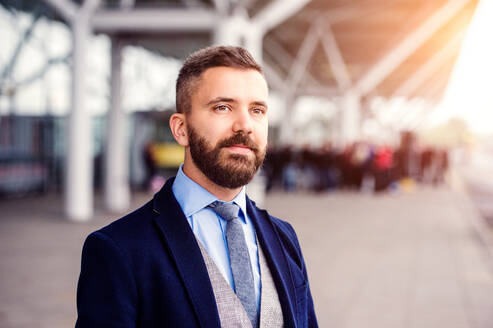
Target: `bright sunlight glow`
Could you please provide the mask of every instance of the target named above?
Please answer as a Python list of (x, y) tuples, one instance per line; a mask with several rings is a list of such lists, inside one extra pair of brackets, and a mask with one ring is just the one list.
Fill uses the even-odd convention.
[(493, 28), (493, 0), (481, 0), (477, 8), (466, 35), (463, 45), (441, 103), (435, 114), (433, 119), (437, 121), (443, 121), (451, 117), (456, 116), (464, 118), (473, 132), (481, 134), (488, 134), (493, 133), (493, 40), (492, 36)]

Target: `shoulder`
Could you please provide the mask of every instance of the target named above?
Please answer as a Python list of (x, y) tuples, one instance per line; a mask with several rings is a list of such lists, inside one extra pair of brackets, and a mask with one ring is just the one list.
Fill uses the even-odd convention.
[(99, 230), (101, 232), (112, 235), (113, 234), (117, 234), (129, 230), (140, 229), (145, 226), (149, 225), (157, 214), (153, 210), (152, 200), (131, 212), (116, 220), (104, 227)]
[(150, 201), (139, 208), (92, 233), (88, 236), (87, 240), (96, 239), (103, 239), (109, 241), (120, 248), (135, 247), (136, 247), (148, 237), (154, 230), (152, 221), (157, 215), (153, 210), (152, 201)]
[(266, 210), (260, 208), (256, 206), (255, 202), (251, 201), (253, 209), (258, 213), (259, 213), (262, 218), (267, 220), (274, 229), (282, 245), (287, 252), (296, 257), (301, 257), (301, 251), (298, 239), (295, 230), (292, 225), (288, 222), (272, 215)]
[(111, 272), (115, 271), (122, 272), (135, 272), (142, 263), (148, 261), (152, 256), (151, 252), (143, 250), (155, 249), (159, 249), (159, 235), (157, 230), (154, 225), (154, 219), (157, 214), (153, 211), (152, 200), (134, 211), (118, 219), (106, 226), (89, 234), (85, 240), (82, 249), (82, 265), (85, 270), (94, 270)]
[(272, 215), (265, 209), (258, 207), (254, 201), (248, 198), (248, 203), (249, 201), (251, 205), (253, 210), (258, 213), (264, 218), (268, 219), (278, 232), (279, 232), (287, 236), (292, 238), (296, 238), (296, 234), (294, 229), (290, 223), (284, 220), (279, 218)]
[[(128, 241), (145, 239), (149, 233), (156, 232), (155, 225), (155, 220), (163, 209), (168, 209), (174, 206), (180, 210), (172, 191), (172, 186), (175, 178), (170, 178), (160, 190), (145, 204), (126, 215), (116, 220), (104, 227), (98, 230), (99, 233), (104, 234), (111, 238)], [(177, 210), (173, 210), (172, 214), (178, 214)]]
[(280, 240), (283, 245), (286, 252), (293, 258), (297, 259), (297, 264), (301, 267), (303, 266), (302, 261), (302, 254), (300, 245), (295, 230), (289, 222), (285, 221), (273, 216), (269, 215), (269, 217), (277, 231)]
[(294, 229), (290, 223), (286, 221), (271, 215), (266, 211), (269, 217), (273, 224), (278, 230), (281, 233), (292, 239), (297, 239), (296, 233)]

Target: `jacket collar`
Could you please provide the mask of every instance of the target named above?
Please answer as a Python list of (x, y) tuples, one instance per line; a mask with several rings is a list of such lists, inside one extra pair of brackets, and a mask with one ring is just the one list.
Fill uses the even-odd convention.
[[(175, 178), (170, 178), (159, 192), (154, 196), (153, 205), (153, 210), (160, 215), (154, 218), (163, 236), (171, 256), (175, 262), (179, 273), (181, 277), (199, 322), (202, 327), (220, 327), (220, 322), (212, 287), (209, 281), (202, 278), (208, 276), (207, 269), (195, 237), (181, 209), (172, 192), (172, 185)], [(210, 310), (215, 308), (215, 312)]]
[(247, 212), (255, 227), (256, 233), (273, 277), (283, 313), (285, 327), (296, 327), (295, 319), (296, 303), (296, 299), (293, 281), (286, 257), (280, 242), (280, 237), (273, 224), (268, 213), (264, 210), (258, 209), (252, 201), (247, 196), (246, 200)]

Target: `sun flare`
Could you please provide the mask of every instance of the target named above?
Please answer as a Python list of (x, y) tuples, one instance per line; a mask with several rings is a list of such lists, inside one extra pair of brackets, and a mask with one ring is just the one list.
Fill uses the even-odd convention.
[(455, 66), (441, 103), (434, 120), (441, 121), (454, 116), (464, 117), (473, 132), (484, 134), (493, 133), (493, 43), (491, 35), (493, 28), (493, 0), (482, 0), (478, 5), (468, 30)]

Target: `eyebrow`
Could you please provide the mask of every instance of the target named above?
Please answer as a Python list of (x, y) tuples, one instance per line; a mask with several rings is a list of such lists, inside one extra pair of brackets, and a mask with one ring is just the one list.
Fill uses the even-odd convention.
[(223, 102), (234, 103), (238, 102), (236, 100), (232, 98), (222, 97), (218, 97), (211, 100), (206, 104), (208, 106), (216, 103)]
[[(222, 102), (233, 103), (237, 103), (237, 101), (235, 99), (226, 97), (218, 97), (211, 100), (206, 104), (207, 106), (218, 103)], [(253, 105), (260, 106), (267, 108), (267, 104), (265, 102), (261, 101), (256, 101), (252, 102)]]
[(266, 108), (268, 107), (266, 103), (262, 101), (254, 101), (253, 104), (259, 106), (265, 107)]

